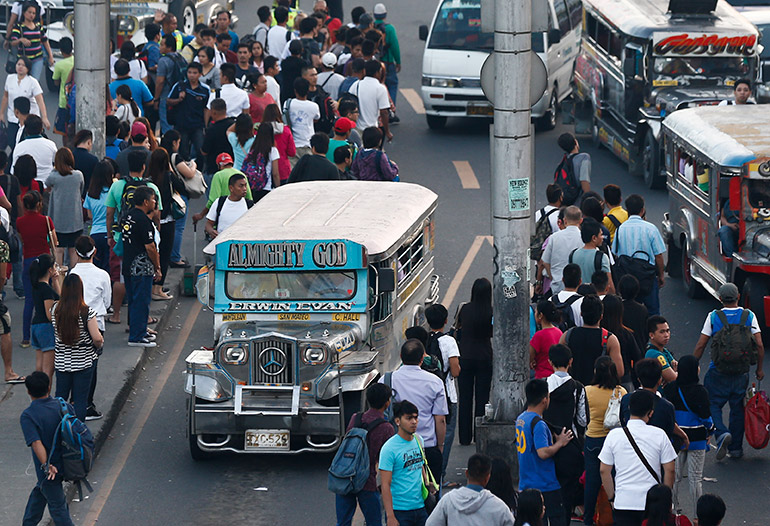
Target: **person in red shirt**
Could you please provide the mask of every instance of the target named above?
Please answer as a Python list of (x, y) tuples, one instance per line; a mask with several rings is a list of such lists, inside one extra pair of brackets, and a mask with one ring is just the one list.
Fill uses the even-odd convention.
[(41, 194), (35, 190), (30, 190), (23, 196), (24, 215), (17, 219), (17, 230), (22, 239), (23, 251), (23, 270), (22, 277), (25, 294), (25, 302), (23, 314), (23, 335), (21, 347), (26, 348), (30, 346), (30, 330), (33, 308), (32, 286), (29, 270), (32, 263), (37, 257), (43, 254), (55, 254), (51, 247), (57, 246), (58, 242), (53, 222), (49, 217), (42, 215), (43, 200)]
[(250, 111), (251, 120), (255, 123), (261, 123), (263, 119), (264, 111), (267, 106), (276, 102), (271, 95), (267, 93), (267, 79), (262, 73), (251, 73), (247, 75), (247, 80), (253, 88), (253, 92), (249, 93)]
[(554, 371), (548, 360), (548, 354), (552, 345), (558, 344), (563, 332), (555, 325), (559, 323), (560, 319), (560, 314), (554, 303), (549, 300), (541, 300), (537, 305), (535, 316), (537, 324), (542, 328), (534, 334), (530, 342), (530, 368), (535, 370), (535, 378), (546, 378), (551, 375)]

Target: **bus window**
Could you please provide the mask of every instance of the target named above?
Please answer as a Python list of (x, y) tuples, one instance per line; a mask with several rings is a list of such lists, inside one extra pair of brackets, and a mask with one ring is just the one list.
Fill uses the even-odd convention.
[(570, 31), (570, 25), (569, 14), (564, 0), (554, 0), (554, 6), (556, 13), (557, 20), (561, 34), (563, 36)]

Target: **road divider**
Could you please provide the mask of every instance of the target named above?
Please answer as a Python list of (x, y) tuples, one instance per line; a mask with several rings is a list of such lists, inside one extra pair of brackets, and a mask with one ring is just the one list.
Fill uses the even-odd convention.
[(461, 284), (465, 278), (478, 253), (485, 242), (489, 242), (490, 245), (493, 245), (493, 237), (485, 235), (476, 236), (470, 248), (453, 278), (442, 301), (443, 305), (448, 308), (454, 300)]
[(403, 96), (411, 106), (416, 114), (425, 114), (425, 109), (422, 100), (421, 96), (415, 90), (411, 88), (403, 88), (399, 90)]
[(468, 161), (452, 161), (452, 162), (461, 181), (463, 189), (480, 189), (480, 185), (472, 167)]

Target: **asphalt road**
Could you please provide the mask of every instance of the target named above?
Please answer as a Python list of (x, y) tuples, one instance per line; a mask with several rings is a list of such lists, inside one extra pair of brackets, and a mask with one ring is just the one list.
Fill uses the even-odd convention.
[[(90, 476), (96, 490), (85, 502), (71, 505), (77, 524), (194, 524), (334, 524), (334, 500), (326, 488), (326, 474), (331, 455), (275, 456), (227, 456), (203, 463), (190, 460), (185, 432), (185, 399), (182, 387), (183, 359), (191, 349), (211, 342), (211, 313), (199, 310), (192, 299), (183, 299), (170, 326), (163, 330), (156, 359), (147, 367)], [(469, 298), (473, 279), (492, 275), (492, 247), (483, 237), (490, 234), (489, 205), (490, 191), (488, 121), (450, 120), (445, 131), (429, 131), (424, 119), (400, 95), (397, 108), (403, 122), (392, 129), (396, 139), (386, 150), (400, 166), (402, 181), (421, 183), (440, 195), (437, 217), (437, 269), (444, 292), (454, 280), (459, 285), (449, 308)], [(704, 491), (719, 493), (728, 504), (728, 524), (762, 525), (767, 508), (761, 495), (767, 495), (770, 466), (765, 452), (752, 451), (747, 445), (745, 459), (714, 464), (712, 454), (706, 462)], [(419, 91), (423, 43), (417, 39), (417, 25), (430, 22), (436, 1), (389, 0), (389, 20), (398, 30), (403, 56), (400, 88)], [(691, 353), (706, 314), (717, 305), (714, 300), (689, 300), (679, 280), (669, 278), (661, 293), (662, 310), (672, 326), (671, 350), (678, 356)], [(669, 204), (666, 191), (650, 191), (607, 151), (594, 149), (585, 138), (583, 149), (593, 156), (592, 186), (597, 189), (610, 182), (621, 184), (624, 194), (639, 193), (647, 199), (647, 217), (658, 225)], [(561, 156), (555, 137), (571, 128), (560, 124), (556, 130), (536, 135), (536, 171), (537, 207), (545, 204), (544, 191)], [(241, 20), (237, 32), (242, 35), (256, 25), (256, 5), (242, 1), (235, 9)], [(473, 246), (480, 246), (465, 275), (456, 278), (457, 271)], [(456, 478), (455, 464), (461, 465), (471, 448), (455, 449), (450, 472)], [(479, 189), (464, 189), (456, 165), (465, 178), (476, 178)], [(185, 242), (189, 254), (192, 245), (189, 228)], [(685, 511), (691, 510), (688, 497), (684, 496)], [(51, 108), (55, 108), (55, 98), (47, 95)], [(310, 8), (310, 1), (302, 0), (302, 7)], [(354, 5), (348, 1), (346, 12)]]

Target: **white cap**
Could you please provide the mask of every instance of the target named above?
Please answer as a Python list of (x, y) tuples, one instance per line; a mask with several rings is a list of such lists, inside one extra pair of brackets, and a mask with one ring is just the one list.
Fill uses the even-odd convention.
[(378, 15), (386, 15), (387, 11), (385, 6), (383, 3), (379, 3), (374, 6), (373, 13), (375, 16)]
[(337, 63), (337, 58), (335, 54), (330, 52), (328, 52), (323, 55), (322, 60), (323, 65), (327, 67), (334, 67)]

